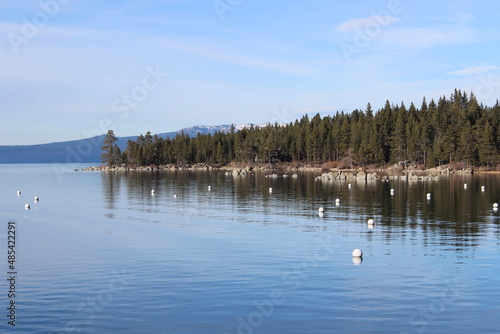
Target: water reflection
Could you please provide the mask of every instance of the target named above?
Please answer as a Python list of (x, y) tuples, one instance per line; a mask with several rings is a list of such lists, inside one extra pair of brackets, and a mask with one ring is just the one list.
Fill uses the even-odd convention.
[[(222, 172), (190, 171), (129, 171), (125, 172), (102, 172), (104, 202), (111, 218), (118, 207), (126, 206), (131, 212), (127, 218), (134, 218), (136, 211), (157, 215), (150, 218), (160, 223), (175, 215), (183, 217), (181, 224), (187, 224), (190, 217), (203, 217), (221, 220), (236, 220), (242, 223), (257, 223), (267, 225), (283, 225), (308, 231), (320, 230), (330, 230), (348, 235), (359, 233), (367, 240), (381, 239), (388, 244), (395, 242), (421, 243), (425, 246), (434, 245), (445, 245), (458, 252), (478, 246), (480, 239), (490, 233), (499, 238), (498, 213), (492, 210), (492, 204), (500, 199), (499, 175), (475, 175), (442, 177), (437, 181), (395, 181), (383, 182), (376, 180), (367, 182), (345, 181), (317, 181), (314, 173), (300, 173), (297, 178), (285, 177), (272, 178), (261, 172), (251, 173), (246, 176), (227, 176)], [(376, 220), (376, 226), (366, 226), (368, 217)], [(325, 213), (318, 214), (318, 207), (325, 207)], [(155, 189), (155, 196), (151, 196), (151, 189)], [(425, 195), (429, 193), (433, 195), (429, 200)]]

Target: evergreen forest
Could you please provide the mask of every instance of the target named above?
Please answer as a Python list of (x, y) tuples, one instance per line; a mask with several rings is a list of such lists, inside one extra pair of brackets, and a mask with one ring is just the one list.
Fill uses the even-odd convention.
[(289, 124), (270, 124), (264, 127), (253, 126), (237, 131), (233, 128), (229, 133), (200, 134), (192, 138), (182, 132), (172, 139), (163, 139), (149, 132), (138, 137), (137, 141), (128, 141), (125, 152), (118, 152), (113, 131), (108, 132), (103, 148), (102, 161), (109, 165), (120, 163), (139, 165), (189, 164), (198, 163), (226, 164), (230, 162), (245, 163), (269, 163), (286, 162), (323, 163), (333, 161), (342, 161), (351, 166), (381, 165), (402, 162), (415, 162), (428, 168), (449, 163), (461, 163), (467, 166), (497, 166), (500, 162), (500, 106), (498, 101), (491, 107), (480, 104), (474, 95), (457, 90), (448, 98), (440, 97), (438, 101), (423, 99), (420, 106), (386, 102), (384, 108), (374, 111), (369, 102), (365, 110), (355, 110), (349, 113), (339, 112), (331, 116), (322, 116), (318, 114), (311, 118), (307, 115)]

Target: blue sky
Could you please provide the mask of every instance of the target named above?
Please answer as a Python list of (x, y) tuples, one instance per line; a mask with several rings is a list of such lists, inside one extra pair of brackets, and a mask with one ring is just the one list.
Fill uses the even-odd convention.
[(424, 96), (429, 100), (444, 95), (448, 96), (457, 88), (474, 93), (483, 104), (493, 105), (500, 95), (500, 1), (407, 1), (403, 0), (351, 2), (341, 1), (214, 0), (112, 1), (53, 0), (25, 1), (0, 0), (0, 145), (31, 144), (78, 139), (106, 132), (111, 127), (118, 136), (168, 132), (195, 125), (207, 125), (279, 122), (290, 122), (306, 113), (327, 115), (342, 110), (364, 109), (369, 101), (376, 110), (388, 100), (394, 103), (414, 102), (419, 106)]

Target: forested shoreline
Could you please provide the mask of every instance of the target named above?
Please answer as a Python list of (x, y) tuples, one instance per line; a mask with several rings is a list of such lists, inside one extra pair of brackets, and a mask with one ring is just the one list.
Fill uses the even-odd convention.
[(369, 102), (364, 110), (355, 110), (349, 113), (339, 112), (332, 116), (322, 116), (318, 114), (311, 118), (305, 116), (288, 124), (270, 124), (264, 127), (253, 126), (237, 131), (233, 128), (229, 133), (199, 134), (193, 138), (181, 132), (173, 139), (163, 139), (149, 132), (138, 137), (137, 141), (128, 141), (124, 152), (120, 152), (113, 131), (109, 131), (102, 148), (102, 163), (109, 165), (125, 164), (142, 166), (155, 165), (207, 163), (221, 165), (231, 163), (271, 163), (290, 162), (313, 163), (337, 162), (338, 166), (359, 167), (369, 165), (382, 165), (402, 162), (412, 162), (430, 168), (447, 163), (460, 163), (466, 166), (483, 166), (492, 167), (500, 164), (500, 105), (498, 101), (491, 107), (479, 104), (474, 95), (457, 90), (448, 98), (444, 97), (427, 102), (425, 97), (418, 108), (413, 102), (407, 107), (404, 103), (394, 104), (387, 101), (383, 108), (373, 111)]

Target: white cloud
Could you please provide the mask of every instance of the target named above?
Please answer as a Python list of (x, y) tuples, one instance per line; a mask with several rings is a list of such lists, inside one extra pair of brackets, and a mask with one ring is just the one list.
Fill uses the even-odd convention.
[(499, 70), (500, 68), (500, 67), (496, 66), (488, 65), (483, 65), (479, 66), (469, 67), (463, 69), (454, 71), (447, 73), (449, 75), (462, 76), (466, 75), (481, 74), (489, 72), (492, 70)]
[(391, 45), (404, 47), (417, 48), (423, 48), (438, 45), (443, 45), (458, 44), (468, 42), (472, 40), (474, 35), (473, 31), (467, 29), (445, 28), (416, 27), (412, 28), (390, 29), (379, 39), (381, 44)]
[(369, 17), (363, 18), (357, 18), (348, 20), (342, 23), (336, 27), (336, 30), (341, 31), (354, 31), (366, 29), (372, 25), (376, 25), (384, 27), (388, 26), (395, 23), (399, 21), (399, 18), (391, 16), (374, 15)]

